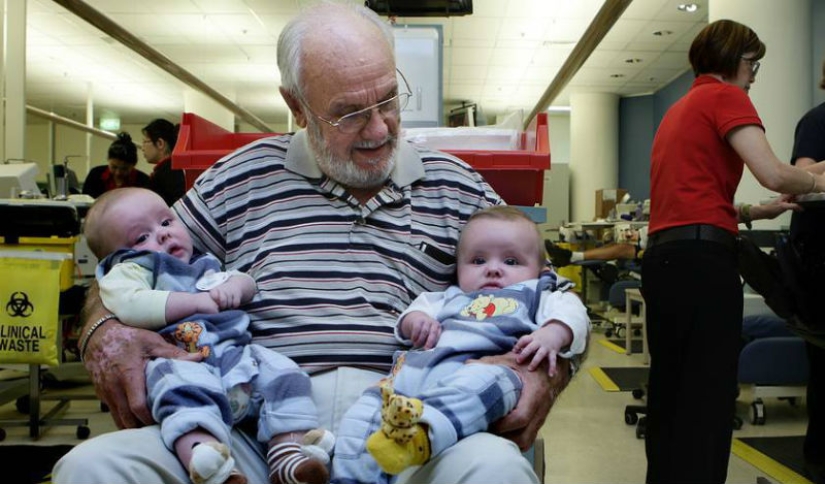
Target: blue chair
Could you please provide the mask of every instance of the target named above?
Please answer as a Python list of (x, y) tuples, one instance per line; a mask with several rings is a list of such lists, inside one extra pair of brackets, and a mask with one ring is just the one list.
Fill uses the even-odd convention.
[[(629, 279), (625, 280), (619, 280), (615, 282), (610, 286), (607, 299), (610, 306), (621, 311), (625, 311), (626, 300), (625, 293), (626, 289), (641, 287), (641, 281), (634, 279)], [(614, 334), (618, 337), (622, 337), (626, 327), (624, 314), (615, 318), (610, 322), (610, 326), (606, 329), (605, 334), (608, 338)], [(638, 313), (638, 304), (634, 303), (632, 309), (634, 313)]]
[(809, 371), (806, 346), (804, 339), (790, 331), (783, 320), (767, 309), (765, 313), (746, 315), (743, 319), (743, 346), (740, 353), (739, 361), (738, 380), (740, 384), (752, 385), (754, 398), (750, 406), (750, 422), (755, 425), (764, 425), (766, 418), (763, 397), (775, 397), (789, 400), (794, 405), (796, 397), (805, 397)]

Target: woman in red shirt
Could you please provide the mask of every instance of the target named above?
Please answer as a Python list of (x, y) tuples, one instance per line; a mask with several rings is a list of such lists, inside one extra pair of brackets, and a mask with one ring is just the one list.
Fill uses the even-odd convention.
[(117, 135), (117, 139), (110, 145), (107, 156), (108, 164), (95, 167), (90, 170), (83, 184), (83, 193), (95, 198), (110, 190), (125, 187), (147, 187), (149, 183), (149, 176), (135, 168), (137, 161), (137, 148), (128, 132), (122, 132)]
[(696, 79), (688, 92), (667, 111), (659, 127), (652, 146), (650, 234), (642, 265), (643, 292), (647, 306), (647, 327), (651, 358), (646, 429), (647, 482), (724, 482), (727, 475), (737, 388), (737, 367), (743, 308), (743, 296), (737, 264), (738, 223), (760, 218), (773, 218), (794, 206), (786, 196), (769, 205), (735, 207), (733, 201), (745, 164), (762, 186), (781, 193), (796, 194), (825, 191), (824, 165), (806, 171), (784, 163), (775, 156), (765, 137), (764, 127), (748, 96), (766, 49), (753, 30), (732, 20), (713, 21), (695, 37), (688, 54)]

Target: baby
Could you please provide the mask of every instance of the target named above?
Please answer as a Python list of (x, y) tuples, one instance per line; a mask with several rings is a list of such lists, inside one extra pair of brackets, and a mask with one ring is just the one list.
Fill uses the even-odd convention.
[(175, 453), (195, 484), (244, 484), (247, 480), (235, 467), (230, 450), (232, 425), (258, 416), (258, 440), (266, 445), (271, 484), (311, 483), (324, 484), (330, 479), (327, 465), (335, 437), (319, 428), (308, 376), (290, 359), (251, 342), (248, 315), (236, 308), (252, 299), (256, 292), (255, 282), (250, 276), (236, 271), (222, 272), (220, 262), (210, 254), (195, 254), (189, 233), (160, 196), (143, 188), (122, 188), (105, 193), (97, 199), (86, 217), (84, 233), (92, 250), (101, 261), (96, 274), (103, 303), (124, 324), (159, 331), (168, 341), (203, 357), (201, 362), (159, 358), (149, 361), (146, 370), (148, 403), (167, 447)]
[(569, 358), (585, 351), (590, 324), (586, 309), (567, 281), (544, 269), (545, 257), (540, 236), (535, 225), (522, 211), (512, 207), (498, 206), (481, 210), (470, 217), (462, 232), (457, 249), (457, 284), (442, 292), (420, 294), (398, 319), (396, 334), (400, 341), (420, 349), (396, 353), (392, 373), (378, 386), (367, 390), (342, 420), (333, 460), (333, 482), (351, 483), (385, 482), (408, 467), (423, 464), (464, 437), (483, 431), (514, 408), (521, 393), (521, 381), (513, 370), (505, 366), (485, 364), (467, 364), (467, 360), (516, 351), (519, 363), (528, 362), (528, 369), (535, 370), (546, 361), (551, 377), (556, 373), (557, 357)]

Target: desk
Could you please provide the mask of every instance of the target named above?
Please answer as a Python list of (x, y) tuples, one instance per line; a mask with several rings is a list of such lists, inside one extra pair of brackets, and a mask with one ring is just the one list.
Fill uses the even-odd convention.
[(574, 229), (582, 230), (612, 228), (617, 225), (628, 225), (632, 228), (637, 229), (648, 225), (648, 221), (631, 221), (620, 219), (618, 220), (606, 221), (574, 222), (564, 224), (564, 227)]
[(632, 303), (636, 302), (640, 303), (640, 309), (641, 329), (643, 345), (642, 355), (644, 364), (649, 364), (650, 359), (649, 356), (648, 344), (646, 332), (646, 308), (644, 299), (639, 288), (629, 288), (625, 290), (626, 305), (625, 307), (626, 327), (625, 331), (626, 345), (626, 354), (632, 354), (631, 338), (632, 334)]

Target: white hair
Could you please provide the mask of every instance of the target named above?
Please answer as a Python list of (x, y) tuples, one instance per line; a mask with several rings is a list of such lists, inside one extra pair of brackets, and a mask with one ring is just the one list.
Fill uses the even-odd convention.
[(279, 35), (277, 47), (277, 60), (281, 78), (281, 87), (296, 98), (303, 99), (303, 86), (301, 80), (301, 60), (303, 52), (303, 42), (306, 36), (318, 31), (318, 26), (329, 22), (348, 22), (346, 16), (364, 19), (376, 26), (382, 34), (394, 56), (394, 37), (392, 29), (388, 22), (382, 19), (372, 10), (358, 3), (347, 3), (328, 1), (322, 1), (303, 10), (286, 25)]

